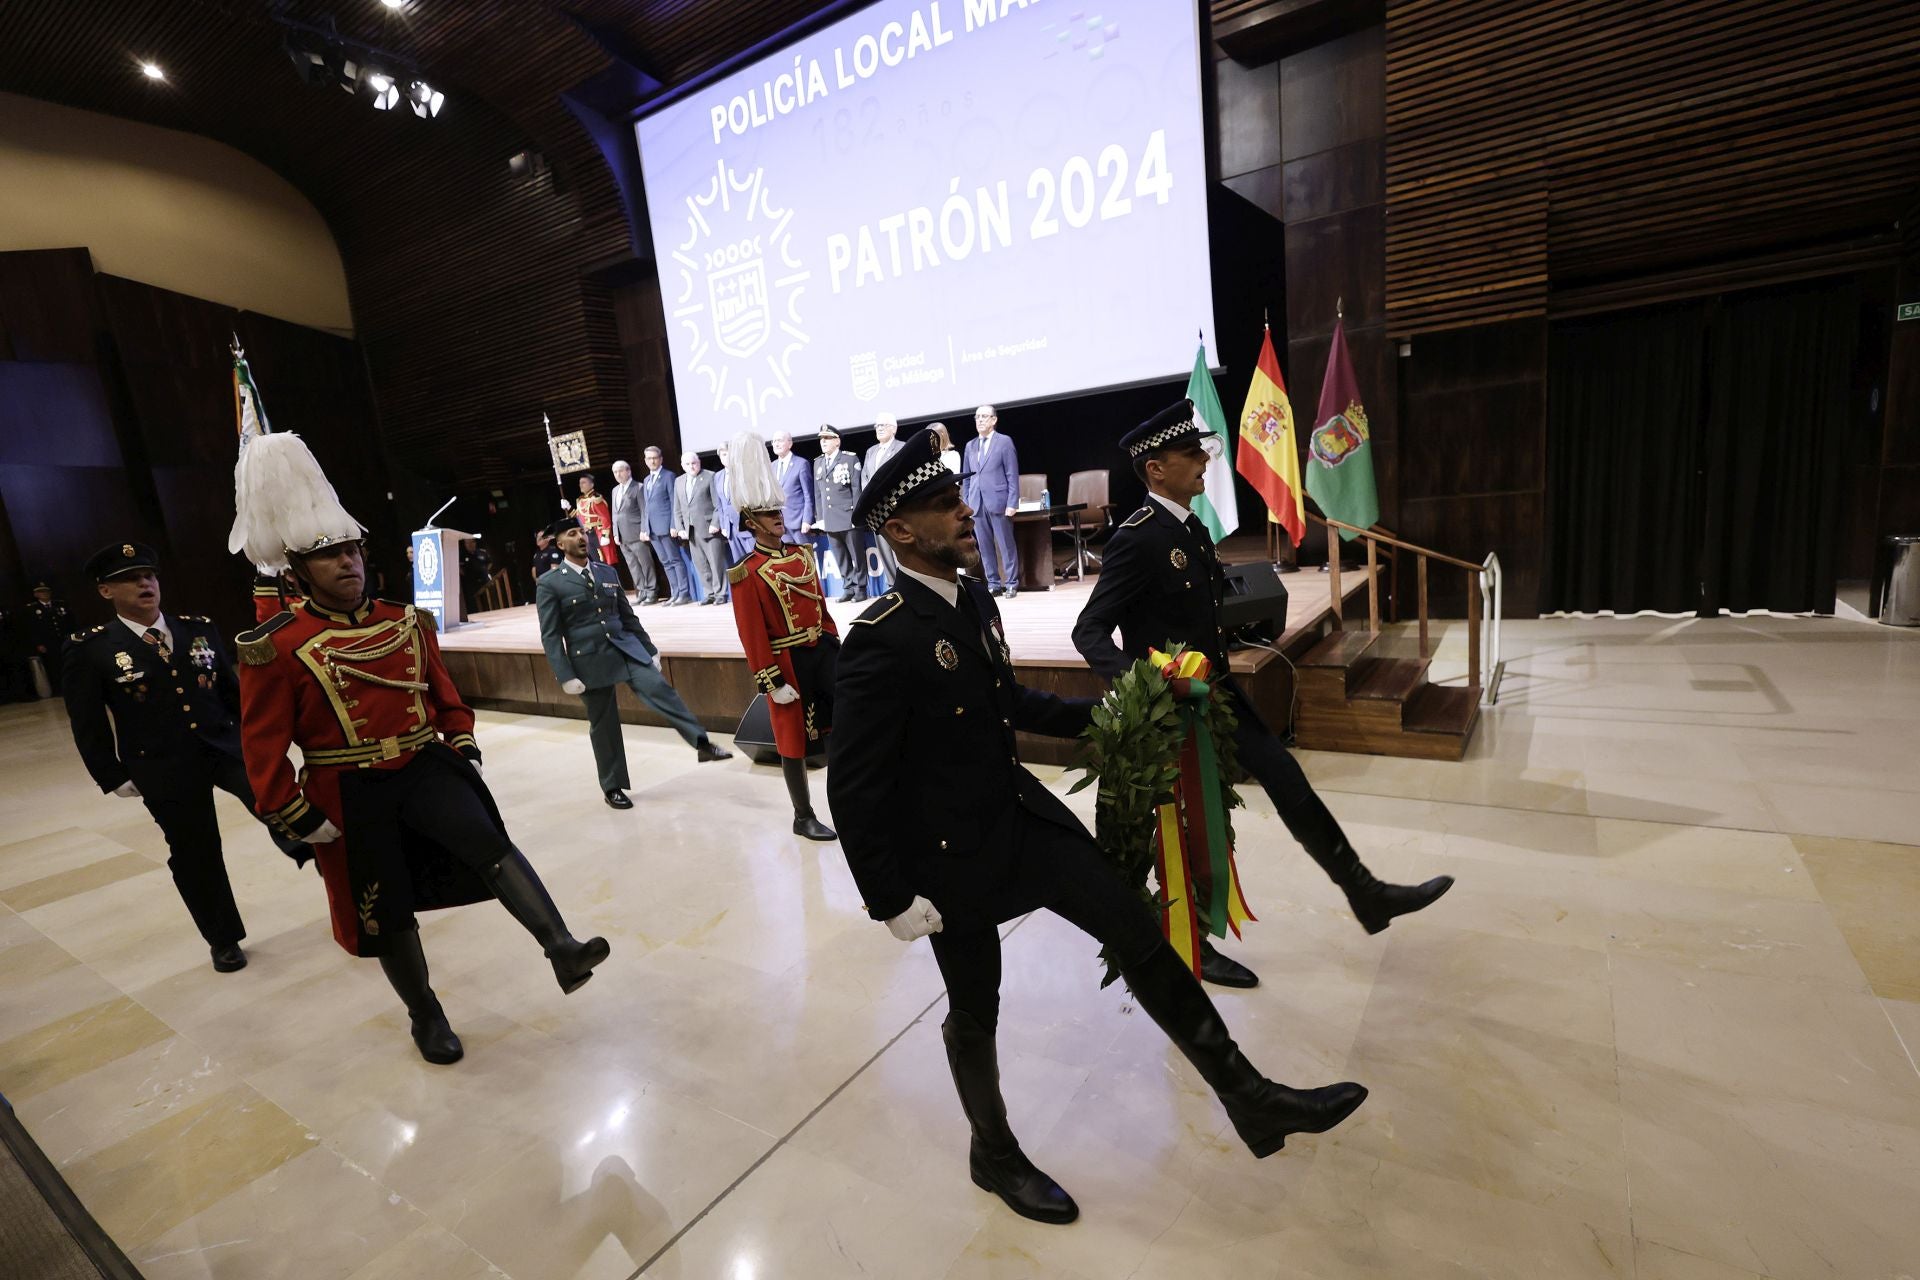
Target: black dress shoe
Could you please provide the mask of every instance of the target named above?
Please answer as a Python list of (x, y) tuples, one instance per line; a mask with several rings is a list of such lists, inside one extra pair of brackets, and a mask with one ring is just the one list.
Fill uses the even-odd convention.
[(813, 815), (795, 818), (792, 829), (795, 834), (814, 841), (827, 842), (837, 840), (837, 833), (817, 820)]
[(704, 740), (696, 746), (696, 759), (698, 763), (714, 762), (732, 758), (732, 753), (718, 747), (709, 740)]
[(1201, 977), (1203, 982), (1224, 987), (1243, 989), (1256, 987), (1259, 982), (1257, 975), (1247, 967), (1217, 951), (1209, 941), (1202, 940), (1201, 949)]
[(633, 808), (633, 803), (622, 790), (614, 789), (604, 793), (605, 802), (608, 806), (617, 810), (625, 810)]
[(246, 967), (248, 962), (247, 957), (238, 943), (211, 946), (212, 965), (216, 972), (226, 973), (238, 971)]
[(1350, 906), (1368, 934), (1376, 934), (1386, 929), (1394, 918), (1422, 910), (1444, 895), (1453, 886), (1454, 877), (1445, 875), (1433, 878), (1416, 886), (1395, 885), (1375, 880), (1368, 874), (1366, 882), (1347, 891)]
[(1018, 589), (1010, 586), (1003, 592), (1003, 597), (1010, 600), (1016, 598), (1018, 593)]

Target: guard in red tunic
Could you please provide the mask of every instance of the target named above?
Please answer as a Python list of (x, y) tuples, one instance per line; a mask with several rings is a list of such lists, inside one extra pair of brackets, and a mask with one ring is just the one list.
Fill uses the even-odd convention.
[[(230, 545), (270, 572), (290, 564), (305, 599), (239, 637), (243, 754), (260, 815), (282, 832), (313, 845), (329, 899), (334, 938), (352, 955), (376, 957), (411, 1014), (413, 1038), (429, 1063), (456, 1062), (464, 1052), (430, 986), (415, 912), (497, 898), (542, 946), (565, 993), (578, 989), (610, 951), (604, 939), (575, 940), (528, 860), (513, 844), (481, 775), (473, 717), (442, 663), (431, 615), (406, 605), (366, 598), (361, 526), (341, 508), (330, 484), (297, 435), (279, 433), (251, 439), (236, 466), (237, 518)], [(292, 745), (303, 753), (298, 773), (287, 757)]]
[(731, 496), (755, 542), (751, 553), (727, 573), (737, 628), (757, 686), (767, 697), (773, 732), (794, 811), (793, 832), (811, 840), (832, 841), (837, 833), (817, 820), (811, 804), (806, 768), (807, 756), (824, 750), (832, 719), (832, 696), (839, 643), (837, 627), (827, 610), (812, 548), (785, 543), (782, 493), (774, 477), (764, 440), (749, 432), (732, 441), (728, 473)]
[(615, 545), (610, 506), (606, 498), (595, 491), (595, 481), (590, 473), (581, 475), (579, 482), (580, 497), (575, 505), (575, 514), (580, 526), (588, 530), (594, 554), (606, 564), (618, 566), (619, 556)]

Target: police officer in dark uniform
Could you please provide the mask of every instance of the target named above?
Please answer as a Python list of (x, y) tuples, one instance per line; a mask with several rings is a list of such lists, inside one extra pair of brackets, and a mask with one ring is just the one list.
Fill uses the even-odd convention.
[[(125, 542), (101, 549), (87, 562), (86, 571), (116, 610), (116, 619), (74, 636), (65, 653), (63, 692), (76, 745), (90, 774), (104, 793), (141, 798), (166, 838), (173, 882), (210, 950), (214, 969), (222, 973), (242, 969), (248, 963), (239, 943), (246, 933), (228, 881), (212, 789), (226, 790), (253, 812), (254, 798), (240, 755), (238, 685), (224, 641), (208, 618), (163, 614), (156, 556), (148, 546)], [(287, 839), (280, 846), (298, 861), (307, 848)]]
[(1201, 985), (1164, 939), (1152, 912), (1117, 875), (1078, 819), (1015, 758), (1016, 730), (1072, 738), (1088, 725), (1094, 703), (1025, 689), (1017, 681), (996, 604), (978, 574), (980, 552), (957, 476), (942, 463), (934, 434), (926, 430), (870, 476), (856, 516), (865, 529), (889, 540), (901, 569), (898, 588), (878, 598), (849, 629), (839, 660), (828, 788), (844, 851), (869, 913), (904, 942), (928, 935), (950, 998), (943, 1033), (953, 1078), (971, 1128), (970, 1170), (973, 1180), (1023, 1216), (1049, 1223), (1071, 1222), (1079, 1211), (1070, 1196), (1021, 1153), (1000, 1094), (995, 1039), (1001, 966), (998, 924), (1040, 907), (1049, 908), (1109, 947), (1137, 1001), (1215, 1089), (1242, 1140), (1260, 1157), (1278, 1150), (1288, 1133), (1325, 1131), (1346, 1118), (1367, 1096), (1354, 1082), (1298, 1091), (1265, 1079), (1241, 1054)]
[[(1204, 490), (1206, 469), (1222, 442), (1195, 419), (1191, 402), (1182, 399), (1122, 437), (1121, 446), (1149, 492), (1147, 503), (1121, 523), (1103, 551), (1101, 572), (1071, 634), (1077, 649), (1093, 669), (1111, 681), (1154, 648), (1165, 650), (1177, 643), (1203, 652), (1222, 676), (1229, 671), (1217, 617), (1224, 579), (1211, 535), (1187, 505)], [(1267, 792), (1290, 832), (1346, 895), (1359, 922), (1371, 934), (1385, 929), (1394, 917), (1423, 909), (1451, 888), (1453, 877), (1441, 875), (1414, 887), (1382, 883), (1368, 871), (1286, 747), (1262, 721), (1235, 681), (1229, 676), (1215, 682), (1231, 696), (1239, 725), (1235, 737), (1239, 761)], [(1258, 978), (1203, 942), (1203, 977), (1226, 986), (1254, 986)], [(1111, 637), (1117, 627), (1122, 639), (1117, 647)]]
[(590, 738), (605, 803), (618, 810), (634, 807), (625, 790), (631, 785), (616, 701), (617, 688), (623, 683), (665, 719), (694, 749), (699, 763), (731, 759), (731, 753), (718, 748), (659, 669), (657, 651), (627, 600), (616, 569), (590, 555), (586, 531), (570, 516), (549, 527), (566, 559), (538, 581), (536, 607), (544, 653), (563, 692), (583, 697), (589, 718)]
[(818, 432), (823, 454), (813, 462), (813, 528), (826, 536), (842, 581), (841, 593), (834, 599), (839, 602), (868, 598), (863, 548), (854, 513), (863, 489), (862, 463), (855, 453), (841, 450), (839, 432), (830, 424), (823, 424)]
[(535, 531), (536, 548), (531, 558), (532, 576), (536, 584), (545, 573), (560, 564), (564, 557), (557, 544), (550, 529), (545, 528)]

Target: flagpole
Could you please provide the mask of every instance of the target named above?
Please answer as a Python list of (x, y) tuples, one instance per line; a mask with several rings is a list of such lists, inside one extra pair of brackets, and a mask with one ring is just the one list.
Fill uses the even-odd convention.
[(569, 509), (568, 503), (557, 460), (554, 454), (549, 416), (543, 410), (542, 417), (549, 457), (553, 472), (557, 492), (563, 512)]

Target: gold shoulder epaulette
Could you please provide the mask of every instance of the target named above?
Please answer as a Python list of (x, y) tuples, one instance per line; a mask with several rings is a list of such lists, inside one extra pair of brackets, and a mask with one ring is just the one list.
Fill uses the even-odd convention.
[(727, 570), (727, 579), (730, 584), (736, 585), (743, 581), (750, 575), (751, 569), (750, 565), (743, 561), (742, 563), (731, 567)]
[(435, 616), (430, 610), (419, 609), (412, 605), (405, 606), (406, 615), (414, 619), (417, 625), (431, 632), (437, 632), (437, 624)]
[(1153, 505), (1149, 503), (1122, 522), (1121, 527), (1135, 527), (1151, 519), (1153, 512)]
[(235, 642), (240, 660), (247, 665), (265, 665), (273, 661), (277, 651), (271, 639), (272, 633), (292, 620), (294, 616), (290, 610), (284, 610), (252, 629), (238, 634)]
[(853, 625), (873, 625), (883, 620), (897, 610), (903, 602), (903, 596), (898, 592), (888, 592), (875, 600), (870, 607), (854, 620)]
[(201, 615), (182, 615), (182, 620), (202, 624), (211, 624), (210, 617)]

